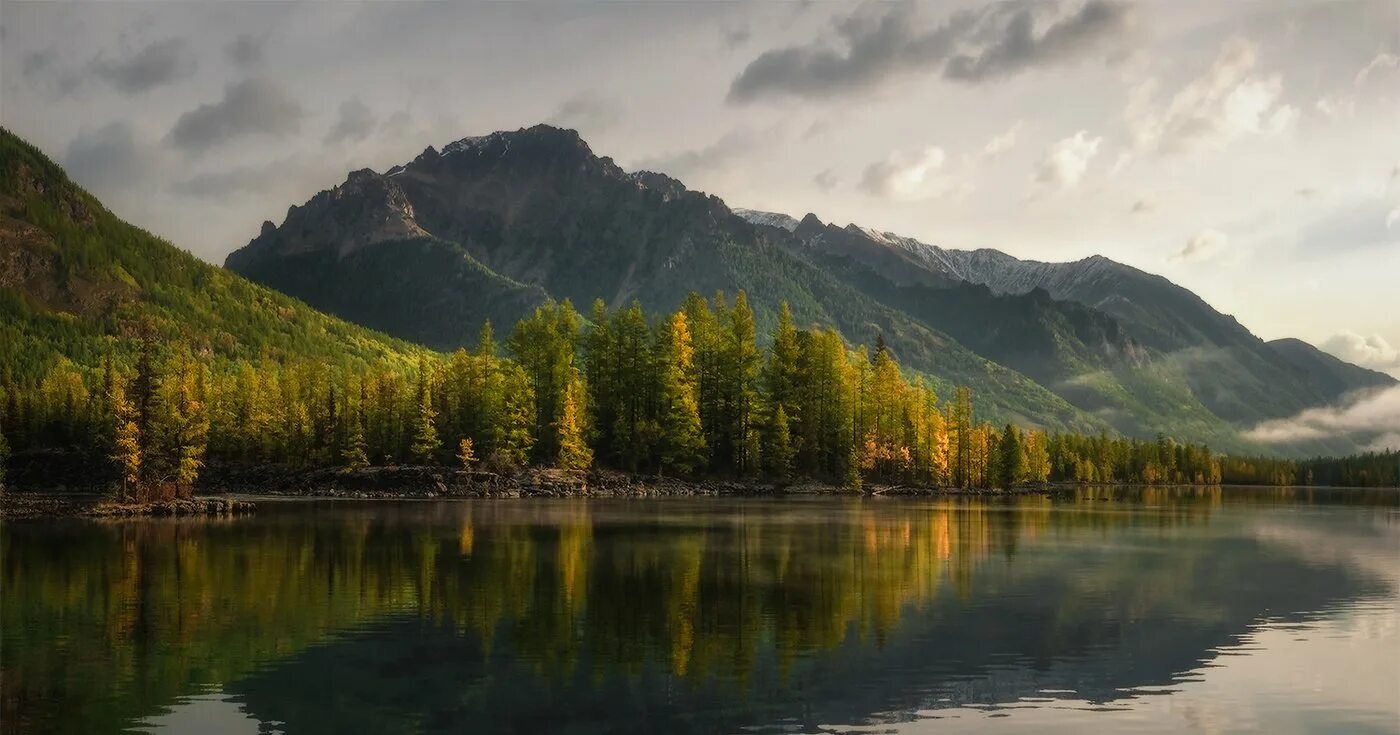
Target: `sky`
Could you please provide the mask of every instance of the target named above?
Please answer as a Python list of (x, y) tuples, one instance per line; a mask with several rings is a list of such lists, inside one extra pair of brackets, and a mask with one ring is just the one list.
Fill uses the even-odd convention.
[(256, 235), (261, 225), (364, 166), (382, 170), (459, 138), (546, 122), (578, 130), (594, 150), (628, 169), (662, 170), (731, 204), (887, 230), (946, 247), (996, 248), (1022, 258), (1068, 261), (1099, 253), (1184, 284), (1264, 338), (1299, 337), (1351, 361), (1400, 375), (1400, 2), (1017, 0), (995, 4), (939, 2), (690, 2), (462, 3), (432, 2), (5, 2), (0, 3), (0, 123), (50, 154), (115, 213), (215, 263)]

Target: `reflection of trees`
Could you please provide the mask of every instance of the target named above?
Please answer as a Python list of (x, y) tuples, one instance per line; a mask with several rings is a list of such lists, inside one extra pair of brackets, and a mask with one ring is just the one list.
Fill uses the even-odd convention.
[[(916, 668), (940, 660), (971, 664), (986, 649), (1023, 657), (1040, 667), (1109, 643), (1139, 620), (1195, 617), (1217, 628), (1238, 627), (1263, 611), (1248, 600), (1229, 605), (1208, 598), (1260, 569), (1288, 573), (1246, 548), (1222, 564), (1206, 546), (1183, 554), (1094, 556), (1090, 575), (1068, 573), (1097, 537), (1165, 536), (1208, 520), (1226, 500), (1217, 489), (1143, 490), (1147, 511), (1126, 512), (1093, 489), (1080, 490), (1070, 503), (1032, 496), (1001, 501), (791, 503), (456, 503), (304, 508), (231, 523), (141, 522), (104, 525), (9, 525), (2, 534), (4, 597), (0, 604), (4, 720), (23, 729), (99, 730), (153, 712), (200, 684), (225, 685), (246, 678), (249, 704), (274, 702), (276, 720), (315, 722), (318, 700), (291, 680), (271, 688), (257, 684), (286, 666), (314, 682), (330, 677), (346, 688), (385, 686), (384, 673), (369, 666), (296, 667), (358, 646), (356, 655), (394, 659), (405, 708), (440, 706), (443, 697), (461, 707), (489, 708), (549, 681), (561, 699), (616, 687), (623, 702), (649, 701), (645, 683), (671, 679), (664, 696), (722, 699), (846, 680), (869, 667)], [(1033, 610), (999, 616), (973, 609), (972, 601), (1032, 590)], [(1221, 636), (1212, 631), (1175, 658), (1198, 656)], [(908, 640), (912, 620), (933, 628), (918, 646)], [(1183, 590), (1181, 578), (1195, 575), (1210, 588)], [(843, 669), (818, 678), (814, 672), (837, 660)], [(432, 647), (411, 648), (418, 635), (432, 639)], [(415, 723), (423, 712), (397, 712)]]

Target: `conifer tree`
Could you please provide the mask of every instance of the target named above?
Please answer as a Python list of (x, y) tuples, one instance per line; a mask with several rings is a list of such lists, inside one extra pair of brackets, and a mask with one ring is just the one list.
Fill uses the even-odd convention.
[(662, 464), (664, 468), (682, 473), (689, 473), (702, 463), (706, 447), (699, 412), (698, 385), (694, 362), (694, 350), (687, 319), (683, 310), (673, 314), (664, 332), (661, 366), (661, 401), (660, 432), (663, 445)]
[(567, 381), (562, 400), (562, 405), (554, 427), (559, 443), (558, 466), (567, 469), (585, 469), (591, 464), (593, 453), (586, 440), (584, 424), (584, 388), (578, 376), (574, 375)]
[(742, 474), (759, 469), (756, 449), (760, 446), (755, 425), (755, 411), (757, 400), (756, 386), (761, 357), (755, 342), (755, 329), (753, 313), (749, 307), (745, 292), (741, 291), (736, 295), (733, 307), (724, 311), (727, 322), (722, 383), (729, 415), (728, 437), (733, 450), (731, 469)]
[(774, 406), (781, 406), (787, 411), (791, 421), (797, 404), (795, 397), (798, 373), (799, 348), (797, 332), (793, 324), (791, 312), (787, 302), (783, 301), (780, 306), (777, 325), (773, 334), (773, 342), (770, 352), (770, 359), (765, 367), (764, 380), (770, 403)]
[(113, 420), (112, 458), (116, 465), (121, 479), (121, 498), (132, 499), (136, 497), (142, 481), (141, 448), (143, 443), (136, 409), (133, 403), (127, 396), (126, 389), (121, 379), (113, 380), (108, 399)]
[(478, 461), (474, 449), (473, 441), (469, 438), (462, 438), (459, 443), (457, 457), (464, 470), (471, 470)]
[(431, 464), (441, 447), (439, 436), (435, 423), (437, 415), (431, 400), (432, 380), (426, 358), (420, 360), (419, 373), (419, 382), (417, 390), (417, 413), (414, 423), (414, 433), (410, 450), (415, 459), (424, 464)]
[(1013, 424), (1007, 424), (1001, 435), (997, 450), (996, 467), (996, 482), (1000, 488), (1009, 489), (1023, 480), (1025, 473), (1025, 462), (1019, 430)]
[(341, 456), (342, 461), (345, 467), (352, 470), (361, 469), (369, 466), (369, 462), (364, 427), (364, 416), (362, 410), (358, 410), (350, 416), (347, 437)]
[(764, 454), (769, 474), (784, 481), (792, 476), (794, 455), (791, 434), (787, 414), (783, 406), (779, 405), (774, 412), (770, 443)]
[(0, 494), (3, 494), (5, 489), (7, 464), (10, 454), (9, 444), (4, 434), (5, 426), (2, 416), (0, 418)]
[(193, 492), (193, 485), (203, 464), (207, 447), (209, 424), (203, 396), (205, 383), (203, 363), (194, 360), (187, 354), (180, 354), (172, 363), (166, 377), (160, 382), (159, 411), (154, 431), (160, 444), (159, 450), (155, 455), (160, 461), (154, 468), (159, 474), (159, 480), (172, 483), (177, 497), (189, 497)]

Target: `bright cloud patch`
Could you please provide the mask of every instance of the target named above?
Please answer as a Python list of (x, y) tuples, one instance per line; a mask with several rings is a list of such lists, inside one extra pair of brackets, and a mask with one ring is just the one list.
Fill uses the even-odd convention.
[(1234, 38), (1227, 42), (1214, 63), (1206, 73), (1188, 83), (1167, 101), (1156, 100), (1156, 84), (1148, 82), (1139, 87), (1125, 115), (1135, 141), (1140, 148), (1167, 153), (1220, 148), (1234, 140), (1247, 135), (1284, 132), (1293, 128), (1299, 114), (1297, 108), (1281, 103), (1282, 81), (1278, 74), (1266, 76), (1257, 73), (1258, 53), (1255, 44), (1241, 38)]
[(915, 152), (899, 152), (882, 161), (875, 162), (866, 167), (860, 182), (860, 188), (870, 194), (898, 201), (910, 201), (940, 197), (952, 192), (956, 188), (942, 170), (947, 156), (941, 147), (931, 146)]
[(1089, 138), (1086, 131), (1081, 130), (1071, 137), (1063, 139), (1054, 144), (1037, 166), (1036, 180), (1042, 183), (1057, 185), (1062, 188), (1072, 188), (1078, 184), (1086, 172), (1089, 164), (1096, 154), (1102, 141), (1101, 137)]
[(1342, 436), (1359, 438), (1374, 446), (1383, 443), (1386, 437), (1400, 437), (1400, 386), (1395, 386), (1364, 395), (1346, 406), (1308, 409), (1292, 417), (1264, 422), (1247, 432), (1246, 437), (1253, 440), (1274, 444), (1281, 444)]
[(1318, 346), (1323, 350), (1348, 362), (1367, 367), (1386, 369), (1400, 366), (1400, 350), (1390, 345), (1386, 339), (1379, 335), (1364, 336), (1350, 331), (1346, 331), (1329, 338)]

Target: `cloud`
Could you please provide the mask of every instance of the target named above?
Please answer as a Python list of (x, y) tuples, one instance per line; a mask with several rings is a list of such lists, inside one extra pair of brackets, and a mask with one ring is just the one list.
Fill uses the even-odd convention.
[(1245, 433), (1246, 438), (1267, 443), (1286, 443), (1319, 439), (1348, 437), (1376, 443), (1400, 433), (1400, 385), (1362, 394), (1344, 406), (1307, 409), (1292, 417), (1263, 422)]
[(1350, 331), (1345, 331), (1329, 338), (1320, 344), (1319, 348), (1345, 361), (1365, 367), (1383, 370), (1400, 367), (1400, 350), (1390, 345), (1386, 339), (1379, 335), (1364, 336)]
[(21, 65), (21, 76), (32, 87), (46, 89), (61, 97), (73, 93), (81, 84), (82, 78), (72, 70), (61, 67), (59, 55), (56, 49), (49, 48), (43, 50), (30, 52), (24, 55)]
[(1213, 64), (1203, 75), (1189, 82), (1164, 104), (1155, 99), (1155, 83), (1150, 81), (1138, 87), (1124, 115), (1138, 147), (1165, 153), (1219, 148), (1245, 135), (1285, 132), (1293, 128), (1299, 114), (1296, 108), (1279, 102), (1283, 83), (1278, 75), (1262, 76), (1254, 72), (1258, 62), (1257, 46), (1243, 38), (1235, 37), (1226, 42)]
[(813, 178), (814, 185), (823, 192), (829, 192), (835, 188), (841, 183), (841, 179), (829, 168), (817, 173)]
[(1296, 228), (1296, 247), (1302, 254), (1316, 258), (1333, 256), (1341, 252), (1392, 246), (1400, 243), (1400, 215), (1395, 204), (1380, 196), (1349, 202), (1332, 209), (1311, 222), (1306, 222)]
[(1019, 132), (1024, 126), (1024, 121), (1018, 121), (1004, 132), (993, 137), (983, 146), (983, 155), (990, 158), (994, 158), (1016, 146)]
[(177, 184), (171, 189), (178, 195), (194, 198), (204, 198), (219, 199), (231, 196), (262, 191), (268, 180), (270, 173), (265, 167), (240, 166), (221, 171), (199, 174)]
[(746, 23), (741, 25), (727, 26), (721, 31), (724, 42), (727, 47), (733, 49), (745, 45), (752, 37), (752, 32), (750, 28)]
[(254, 66), (263, 60), (266, 39), (253, 36), (249, 34), (241, 34), (224, 46), (225, 57), (235, 66), (246, 67)]
[(819, 98), (869, 91), (898, 77), (923, 72), (941, 73), (944, 78), (968, 84), (1010, 76), (1034, 68), (1083, 59), (1123, 36), (1129, 12), (1128, 4), (1106, 0), (1089, 0), (1070, 13), (1062, 13), (1059, 2), (1012, 0), (977, 9), (956, 12), (934, 27), (921, 29), (914, 2), (874, 10), (868, 5), (834, 22), (833, 30), (840, 43), (835, 47), (823, 40), (766, 51), (750, 62), (732, 82), (727, 99), (741, 104), (770, 96)]
[(999, 26), (992, 41), (977, 51), (958, 54), (951, 58), (944, 70), (945, 77), (956, 80), (975, 81), (1011, 75), (1034, 66), (1061, 63), (1075, 59), (1086, 52), (1101, 48), (1105, 41), (1120, 37), (1126, 27), (1127, 5), (1101, 0), (1089, 0), (1076, 12), (1052, 22), (1038, 36), (1034, 27), (1045, 20), (1037, 16), (1046, 3), (1021, 4), (1003, 18), (994, 19), (993, 24)]
[(756, 129), (749, 127), (740, 127), (729, 131), (714, 142), (703, 147), (644, 159), (635, 164), (634, 168), (665, 173), (680, 179), (725, 167), (735, 161), (773, 144), (782, 136), (778, 127)]
[(1228, 238), (1224, 233), (1211, 229), (1205, 229), (1189, 238), (1183, 248), (1171, 256), (1168, 260), (1177, 261), (1186, 261), (1201, 260), (1212, 256), (1228, 247)]
[(86, 187), (99, 191), (129, 186), (142, 180), (148, 169), (158, 165), (160, 158), (159, 151), (139, 138), (131, 126), (124, 122), (112, 122), (94, 130), (84, 130), (69, 143), (63, 159), (64, 167), (74, 179)]
[(124, 94), (137, 94), (193, 76), (197, 63), (193, 53), (182, 38), (169, 38), (153, 42), (133, 54), (117, 59), (111, 59), (100, 56), (89, 63), (88, 68), (92, 74)]
[(866, 166), (858, 187), (870, 195), (897, 201), (913, 201), (941, 197), (955, 192), (966, 191), (967, 186), (958, 186), (942, 171), (947, 156), (941, 147), (931, 146), (917, 151), (892, 153), (888, 158)]
[(1354, 81), (1355, 86), (1360, 87), (1365, 85), (1371, 75), (1400, 69), (1400, 57), (1395, 54), (1382, 52), (1375, 57), (1363, 68), (1357, 74)]
[(592, 93), (582, 93), (565, 100), (547, 122), (560, 127), (573, 128), (583, 132), (595, 134), (616, 127), (622, 120), (622, 105), (617, 99)]
[(1316, 101), (1315, 107), (1319, 113), (1328, 118), (1334, 120), (1351, 117), (1356, 113), (1356, 99), (1349, 95), (1325, 95)]
[(234, 138), (250, 135), (284, 135), (297, 132), (304, 114), (301, 105), (286, 94), (280, 86), (266, 78), (255, 78), (226, 86), (223, 99), (217, 102), (203, 104), (181, 116), (167, 135), (168, 142), (187, 153), (200, 153)]
[(378, 120), (370, 108), (356, 97), (340, 103), (338, 119), (325, 136), (325, 142), (331, 144), (347, 141), (354, 142), (364, 140), (373, 132)]
[(1071, 137), (1060, 140), (1051, 147), (1044, 158), (1037, 165), (1035, 177), (1038, 182), (1058, 186), (1062, 188), (1071, 188), (1077, 185), (1086, 173), (1089, 163), (1097, 153), (1102, 141), (1101, 137), (1089, 138), (1086, 131), (1081, 130)]

